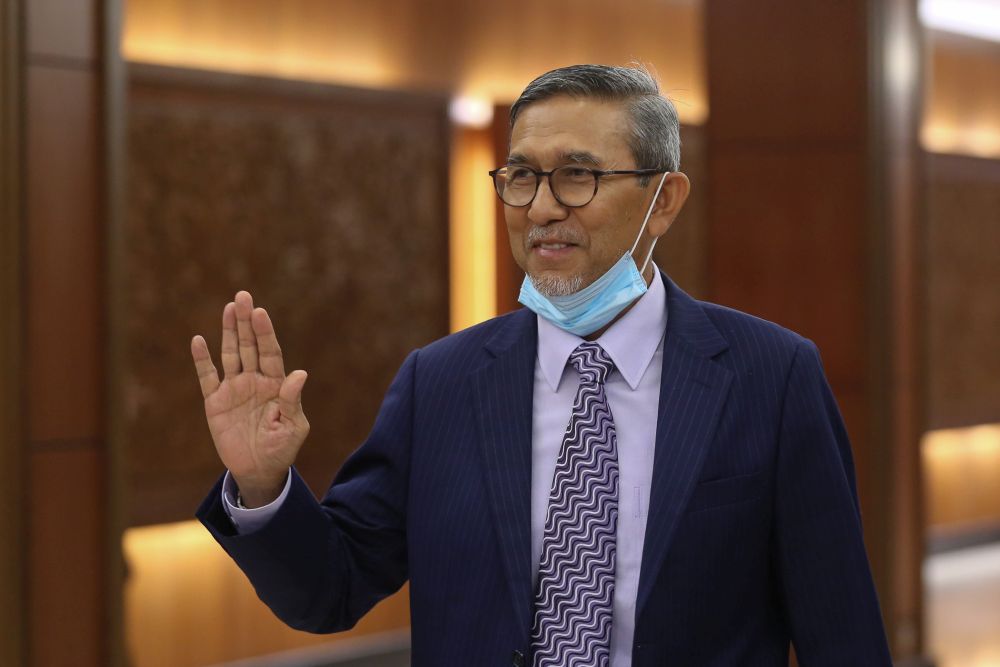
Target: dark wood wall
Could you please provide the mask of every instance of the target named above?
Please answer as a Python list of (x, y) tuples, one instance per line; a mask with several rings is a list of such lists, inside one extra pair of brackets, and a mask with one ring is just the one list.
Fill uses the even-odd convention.
[(705, 16), (710, 118), (707, 127), (707, 159), (711, 196), (707, 214), (708, 298), (753, 313), (802, 333), (816, 342), (852, 439), (867, 545), (895, 657), (906, 658), (920, 654), (922, 638), (920, 565), (923, 545), (919, 487), (919, 459), (921, 358), (916, 330), (919, 265), (916, 210), (917, 144), (920, 58), (916, 5), (910, 0), (827, 2), (816, 0), (706, 0)]
[(927, 385), (928, 427), (934, 429), (1000, 422), (1000, 161), (963, 156), (928, 154), (925, 160), (926, 250), (928, 297), (922, 325), (927, 329), (928, 379)]
[(303, 398), (313, 431), (296, 464), (316, 493), (322, 493), (345, 457), (365, 439), (387, 385), (408, 352), (448, 333), (448, 124), (444, 97), (365, 91), (299, 83), (137, 66), (131, 68), (128, 102), (128, 197), (122, 261), (124, 280), (119, 317), (123, 327), (121, 397), (125, 404), (122, 443), (128, 465), (127, 499), (130, 525), (187, 519), (223, 468), (209, 437), (187, 345), (193, 333), (204, 333), (217, 359), (221, 309), (239, 289), (248, 289), (271, 314), (286, 357), (286, 369), (305, 368), (311, 376)]
[(5, 630), (0, 635), (0, 664), (18, 665), (23, 663), (25, 644), (23, 640), (25, 596), (23, 582), (25, 521), (22, 510), (23, 466), (23, 419), (21, 411), (23, 386), (22, 339), (23, 308), (22, 269), (23, 207), (20, 183), (23, 177), (23, 157), (20, 138), (23, 132), (22, 99), (21, 7), (19, 2), (0, 1), (0, 311), (3, 315), (0, 319), (0, 505), (7, 509), (0, 513), (0, 592), (0, 626)]
[(21, 585), (3, 596), (21, 594), (22, 623), (12, 625), (20, 633), (21, 659), (8, 664), (104, 666), (110, 661), (108, 581), (117, 556), (108, 552), (109, 534), (107, 495), (106, 382), (105, 358), (104, 209), (105, 167), (103, 151), (103, 3), (98, 1), (34, 0), (5, 4), (5, 12), (17, 8), (23, 41), (19, 55), (17, 102), (20, 112), (16, 166), (21, 207), (10, 224), (19, 225), (19, 306), (13, 320), (20, 323), (18, 344), (20, 401), (23, 428), (10, 446), (19, 449), (20, 502), (4, 511), (21, 517)]

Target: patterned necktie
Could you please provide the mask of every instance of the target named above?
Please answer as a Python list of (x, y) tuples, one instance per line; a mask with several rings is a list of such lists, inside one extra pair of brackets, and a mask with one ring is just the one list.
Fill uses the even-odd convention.
[(535, 601), (535, 613), (532, 631), (533, 667), (606, 667), (609, 663), (614, 584), (619, 475), (616, 435), (612, 416), (606, 399), (604, 382), (614, 365), (607, 353), (596, 343), (584, 342), (571, 354), (570, 361), (580, 374), (580, 381), (570, 421), (559, 453), (549, 498)]

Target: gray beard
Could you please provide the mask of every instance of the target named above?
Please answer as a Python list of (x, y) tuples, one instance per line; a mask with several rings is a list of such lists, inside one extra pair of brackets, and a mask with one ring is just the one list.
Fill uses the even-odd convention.
[(536, 290), (540, 293), (546, 296), (567, 296), (579, 291), (583, 288), (583, 278), (580, 274), (569, 278), (565, 278), (541, 276), (529, 276)]

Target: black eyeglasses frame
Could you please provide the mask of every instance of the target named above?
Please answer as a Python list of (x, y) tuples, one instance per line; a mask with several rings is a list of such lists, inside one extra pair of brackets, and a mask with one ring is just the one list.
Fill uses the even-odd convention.
[[(561, 205), (568, 208), (577, 208), (588, 205), (596, 196), (601, 178), (605, 176), (630, 175), (645, 176), (666, 173), (670, 173), (670, 170), (650, 168), (646, 169), (618, 170), (603, 170), (571, 165), (564, 165), (548, 171), (541, 171), (519, 165), (504, 165), (488, 172), (494, 183), (494, 187), (498, 196), (505, 205), (517, 208), (522, 208), (531, 204), (537, 195), (543, 177), (549, 178), (549, 188), (557, 202)], [(594, 174), (594, 189), (589, 199), (581, 204), (568, 204), (563, 201), (552, 186), (551, 175), (557, 171), (568, 168), (584, 170)], [(535, 190), (531, 198), (525, 204), (511, 204), (504, 200), (496, 177), (503, 169), (507, 169), (513, 166), (517, 166), (533, 173), (536, 180)]]

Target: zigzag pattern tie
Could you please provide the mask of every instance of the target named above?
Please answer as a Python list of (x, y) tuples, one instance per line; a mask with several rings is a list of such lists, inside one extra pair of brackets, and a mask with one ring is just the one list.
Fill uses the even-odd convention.
[(570, 360), (581, 376), (571, 417), (557, 461), (548, 505), (535, 601), (535, 613), (532, 634), (533, 667), (606, 667), (610, 660), (610, 643), (613, 606), (619, 476), (616, 435), (612, 416), (606, 399), (604, 382), (614, 365), (607, 353), (596, 343), (586, 341), (572, 353)]

